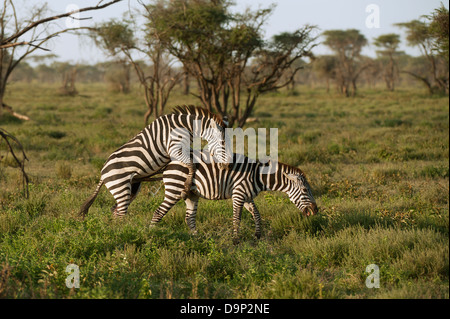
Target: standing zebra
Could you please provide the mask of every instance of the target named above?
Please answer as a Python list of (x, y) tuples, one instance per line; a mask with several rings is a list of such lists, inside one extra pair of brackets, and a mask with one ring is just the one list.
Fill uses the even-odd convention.
[(114, 215), (120, 217), (125, 215), (130, 204), (139, 191), (142, 181), (162, 170), (171, 160), (179, 161), (181, 166), (187, 169), (186, 185), (181, 191), (181, 196), (188, 192), (192, 181), (194, 165), (190, 157), (189, 148), (193, 137), (194, 131), (208, 142), (209, 152), (220, 163), (216, 164), (222, 169), (227, 168), (229, 160), (225, 148), (225, 129), (226, 125), (221, 118), (202, 108), (191, 106), (177, 106), (173, 113), (159, 117), (133, 138), (110, 155), (102, 169), (100, 181), (95, 191), (81, 206), (80, 215), (85, 216), (96, 197), (103, 183), (116, 200), (116, 204), (113, 208)]
[[(255, 235), (258, 239), (261, 234), (261, 218), (253, 199), (262, 191), (270, 190), (285, 192), (300, 211), (307, 216), (316, 214), (318, 209), (305, 175), (300, 169), (278, 162), (264, 164), (250, 159), (244, 155), (234, 154), (232, 163), (228, 170), (220, 170), (217, 164), (211, 161), (208, 154), (201, 153), (201, 160), (196, 160), (197, 164), (190, 193), (186, 199), (186, 222), (192, 232), (196, 234), (196, 223), (195, 218), (199, 197), (214, 200), (219, 200), (232, 198), (233, 204), (233, 237), (237, 241), (242, 210), (244, 206), (252, 215), (255, 222)], [(152, 219), (152, 224), (158, 223), (167, 212), (181, 199), (180, 195), (188, 172), (186, 168), (178, 162), (173, 161), (168, 165), (163, 173), (163, 179), (165, 187), (165, 197), (163, 202), (155, 212)]]

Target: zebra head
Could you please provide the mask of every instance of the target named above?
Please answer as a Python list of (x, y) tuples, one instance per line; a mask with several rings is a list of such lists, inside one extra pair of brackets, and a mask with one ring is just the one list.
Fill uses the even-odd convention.
[[(208, 142), (208, 150), (215, 162), (217, 162), (220, 169), (227, 169), (232, 161), (231, 152), (227, 152), (227, 148), (228, 143), (226, 141), (225, 129), (228, 125), (228, 121), (226, 117), (222, 118), (204, 108), (191, 105), (176, 106), (173, 113), (181, 114), (185, 114), (194, 116), (194, 126), (193, 130), (196, 134), (200, 133), (200, 136)], [(197, 121), (201, 124), (197, 125)]]
[(310, 186), (303, 173), (298, 173), (283, 173), (288, 180), (290, 184), (290, 189), (288, 193), (289, 198), (304, 215), (308, 216), (317, 214), (318, 208), (314, 198), (312, 194)]
[(218, 163), (219, 169), (227, 169), (232, 161), (231, 152), (227, 151), (227, 146), (225, 134), (225, 128), (227, 124), (226, 122), (221, 123), (217, 123), (213, 117), (209, 122), (206, 128), (202, 133), (202, 137), (208, 142), (208, 149), (214, 161)]

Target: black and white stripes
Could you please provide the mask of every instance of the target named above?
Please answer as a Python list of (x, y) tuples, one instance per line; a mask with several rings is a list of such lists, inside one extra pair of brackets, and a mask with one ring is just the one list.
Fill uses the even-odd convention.
[[(262, 191), (269, 190), (285, 192), (300, 211), (307, 216), (316, 214), (318, 210), (309, 185), (303, 172), (299, 169), (279, 162), (264, 164), (251, 160), (241, 154), (234, 154), (233, 163), (228, 170), (220, 170), (217, 164), (211, 161), (208, 154), (201, 153), (202, 160), (198, 161), (192, 184), (191, 191), (186, 199), (186, 221), (191, 231), (196, 232), (196, 224), (195, 219), (199, 197), (212, 200), (233, 199), (233, 234), (237, 239), (243, 206), (253, 215), (255, 222), (255, 235), (260, 238), (261, 232), (261, 218), (253, 199)], [(165, 197), (163, 202), (153, 215), (152, 224), (159, 222), (164, 215), (181, 199), (180, 193), (187, 175), (187, 170), (181, 163), (173, 161), (166, 168), (163, 174), (163, 179), (165, 187)]]
[(158, 118), (125, 144), (110, 155), (101, 171), (100, 181), (94, 193), (81, 207), (80, 214), (84, 216), (104, 183), (117, 202), (113, 212), (117, 216), (124, 216), (130, 204), (138, 193), (142, 181), (159, 172), (172, 160), (178, 161), (188, 169), (189, 175), (193, 175), (193, 163), (190, 157), (190, 146), (192, 142), (194, 131), (208, 142), (209, 150), (222, 169), (228, 165), (229, 160), (225, 148), (225, 123), (217, 116), (201, 108), (190, 106), (177, 107), (173, 113)]

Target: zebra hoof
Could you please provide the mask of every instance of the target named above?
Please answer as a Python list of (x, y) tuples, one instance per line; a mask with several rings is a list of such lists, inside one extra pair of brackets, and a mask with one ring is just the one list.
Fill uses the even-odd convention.
[(261, 234), (259, 233), (255, 233), (255, 238), (259, 240), (261, 238)]
[(115, 213), (117, 209), (117, 204), (115, 204), (115, 205), (111, 207), (110, 211), (112, 212), (110, 213)]
[(125, 217), (125, 215), (121, 214), (117, 214), (115, 210), (113, 214), (112, 217), (113, 215), (113, 220), (120, 221), (122, 221)]
[(240, 242), (239, 238), (235, 237), (233, 239), (233, 243), (234, 245), (238, 245)]
[(198, 235), (198, 231), (196, 230), (194, 230), (189, 233), (193, 236), (197, 236)]

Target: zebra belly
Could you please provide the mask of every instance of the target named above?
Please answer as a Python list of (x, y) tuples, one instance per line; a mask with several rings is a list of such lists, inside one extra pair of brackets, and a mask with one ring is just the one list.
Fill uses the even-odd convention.
[(212, 200), (223, 200), (231, 198), (232, 194), (232, 188), (228, 185), (221, 179), (205, 179), (197, 174), (193, 178), (192, 186), (191, 190), (195, 193), (202, 198)]
[(109, 159), (102, 169), (101, 178), (104, 182), (106, 187), (110, 190), (113, 195), (115, 195), (115, 188), (118, 192), (122, 192), (130, 187), (130, 184), (133, 179), (137, 180), (145, 178), (154, 174), (166, 165), (171, 159), (167, 157), (158, 157), (156, 162), (152, 157), (141, 152), (142, 153), (136, 153), (132, 155), (125, 154), (124, 156), (117, 156), (117, 153), (114, 158)]
[(196, 170), (193, 180), (193, 185), (198, 195), (203, 198), (213, 200), (222, 200), (232, 198), (235, 193), (237, 192), (246, 199), (250, 199), (254, 197), (252, 190), (251, 175), (244, 170), (240, 171), (240, 166), (236, 165), (229, 169), (220, 170), (217, 164), (209, 164), (202, 162)]

